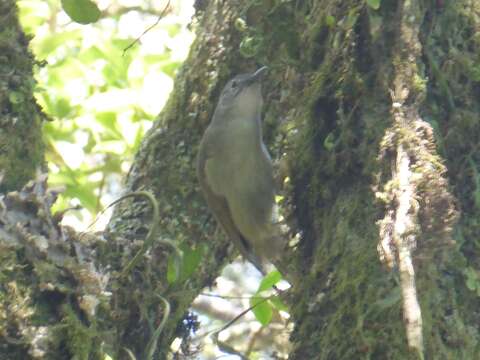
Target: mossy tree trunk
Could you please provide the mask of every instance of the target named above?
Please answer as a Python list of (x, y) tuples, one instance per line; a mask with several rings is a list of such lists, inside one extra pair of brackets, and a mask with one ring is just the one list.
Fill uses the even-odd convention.
[(28, 46), (28, 39), (22, 31), (19, 24), (14, 0), (0, 0), (0, 7), (0, 191), (20, 189), (26, 182), (32, 178), (43, 163), (44, 147), (41, 131), (41, 124), (44, 117), (36, 103), (33, 97), (33, 88), (35, 84), (33, 77), (33, 66), (35, 62)]
[[(225, 238), (218, 237), (195, 180), (194, 163), (200, 137), (208, 123), (222, 86), (231, 75), (265, 65), (271, 68), (265, 87), (265, 135), (272, 153), (287, 177), (282, 208), (293, 233), (301, 233), (300, 243), (284, 255), (303, 279), (287, 296), (294, 323), (292, 359), (416, 358), (423, 351), (427, 359), (473, 359), (479, 351), (479, 297), (473, 290), (480, 288), (478, 275), (479, 197), (479, 71), (477, 61), (480, 51), (479, 5), (473, 0), (416, 2), (383, 0), (375, 10), (375, 2), (328, 0), (324, 1), (197, 1), (198, 32), (189, 57), (177, 76), (174, 91), (159, 119), (145, 138), (126, 181), (126, 191), (149, 190), (155, 194), (160, 210), (158, 238), (164, 241), (155, 245), (146, 259), (125, 276), (118, 275), (137, 250), (149, 227), (150, 203), (136, 199), (119, 203), (103, 242), (94, 236), (87, 241), (70, 234), (68, 242), (85, 248), (83, 264), (77, 265), (78, 256), (69, 255), (61, 275), (56, 268), (35, 267), (40, 284), (72, 281), (69, 286), (49, 288), (60, 311), (47, 308), (66, 331), (44, 330), (50, 337), (59, 336), (60, 342), (44, 341), (52, 358), (61, 358), (61, 354), (85, 356), (98, 354), (102, 340), (118, 358), (126, 358), (125, 347), (141, 358), (165, 310), (159, 296), (169, 301), (171, 312), (158, 343), (158, 358), (165, 358), (173, 337), (188, 338), (189, 328), (196, 326), (194, 319), (187, 315), (189, 305), (202, 288), (212, 283), (224, 264), (235, 255)], [(176, 280), (172, 274), (172, 247), (161, 245), (172, 240), (192, 259), (202, 259), (194, 268), (181, 268)], [(24, 311), (12, 320), (23, 326), (24, 332), (33, 327), (27, 299)], [(409, 305), (414, 284), (422, 315), (420, 323)], [(7, 289), (7, 301), (26, 299), (24, 292)], [(40, 301), (46, 296), (33, 285), (28, 296)], [(32, 353), (34, 337), (24, 339), (23, 348)], [(462, 216), (452, 232), (457, 212)], [(31, 250), (21, 261), (31, 262)], [(26, 284), (32, 278), (16, 275)], [(88, 303), (95, 300), (101, 301), (97, 307)], [(414, 331), (419, 324), (423, 337)]]

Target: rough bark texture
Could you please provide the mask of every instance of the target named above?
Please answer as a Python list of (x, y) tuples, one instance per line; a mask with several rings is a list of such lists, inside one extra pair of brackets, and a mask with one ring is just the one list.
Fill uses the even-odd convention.
[[(116, 358), (126, 358), (126, 347), (141, 359), (164, 310), (159, 294), (169, 301), (172, 311), (158, 343), (158, 358), (165, 358), (173, 337), (187, 338), (196, 320), (186, 313), (193, 298), (218, 275), (220, 270), (234, 255), (226, 239), (215, 233), (215, 225), (200, 195), (194, 173), (194, 161), (200, 137), (208, 123), (222, 85), (234, 74), (268, 64), (271, 70), (265, 88), (265, 133), (271, 152), (290, 180), (284, 183), (285, 200), (282, 207), (293, 233), (302, 233), (299, 244), (284, 255), (302, 276), (301, 284), (290, 291), (288, 298), (294, 323), (292, 359), (405, 359), (418, 357), (418, 346), (408, 346), (411, 334), (401, 317), (409, 318), (402, 303), (403, 277), (399, 253), (404, 245), (412, 257), (423, 324), (422, 346), (427, 359), (474, 359), (479, 350), (479, 298), (471, 289), (480, 288), (479, 278), (466, 286), (466, 269), (479, 270), (479, 183), (479, 68), (475, 66), (480, 49), (480, 8), (475, 0), (418, 2), (383, 0), (378, 11), (368, 7), (363, 0), (326, 0), (322, 1), (197, 1), (197, 39), (186, 62), (177, 76), (173, 94), (152, 130), (147, 134), (126, 182), (126, 191), (149, 190), (155, 194), (161, 210), (158, 238), (175, 242), (191, 259), (202, 259), (195, 267), (181, 267), (179, 276), (173, 276), (173, 254), (170, 247), (156, 244), (142, 263), (125, 277), (118, 274), (139, 248), (148, 230), (151, 213), (150, 204), (140, 200), (122, 202), (117, 208), (104, 240), (94, 237), (82, 241), (59, 272), (61, 264), (42, 272), (40, 267), (38, 251), (18, 253), (28, 245), (19, 240), (2, 263), (2, 275), (14, 286), (2, 287), (2, 303), (23, 303), (25, 310), (10, 321), (14, 328), (1, 328), (0, 334), (9, 340), (8, 350), (30, 352), (38, 350), (21, 330), (47, 324), (32, 305), (49, 295), (51, 314), (62, 326), (47, 329), (40, 349), (54, 358), (61, 358), (61, 354), (83, 358), (99, 356), (101, 338)], [(15, 283), (11, 270), (3, 264), (15, 264), (24, 272), (33, 267), (36, 283), (29, 274)], [(397, 178), (399, 159), (408, 159), (408, 182)], [(401, 219), (399, 214), (408, 219), (407, 231), (397, 231), (393, 228)], [(399, 212), (402, 190), (407, 185), (411, 194)], [(462, 217), (451, 236), (456, 214), (452, 192)], [(388, 266), (382, 266), (376, 249), (381, 240), (382, 258)], [(20, 209), (14, 196), (6, 206)], [(30, 210), (39, 203), (31, 200)], [(34, 249), (43, 244), (33, 241)], [(445, 178), (445, 164), (450, 178)]]
[(41, 124), (44, 117), (36, 103), (33, 97), (33, 88), (35, 84), (33, 77), (33, 69), (34, 59), (28, 47), (28, 39), (20, 28), (17, 16), (17, 11), (14, 0), (0, 0), (0, 191), (19, 189), (34, 176), (36, 170), (43, 164), (44, 146), (41, 131)]

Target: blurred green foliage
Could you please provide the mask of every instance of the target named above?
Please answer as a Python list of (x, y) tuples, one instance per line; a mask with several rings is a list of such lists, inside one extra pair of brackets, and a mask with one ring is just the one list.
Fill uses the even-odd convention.
[[(77, 213), (78, 223), (90, 221), (97, 212), (118, 196), (122, 178), (128, 170), (142, 138), (165, 103), (173, 84), (173, 76), (188, 52), (193, 36), (187, 28), (191, 15), (184, 2), (174, 3), (157, 25), (141, 38), (139, 42), (125, 50), (146, 29), (155, 22), (163, 12), (166, 2), (160, 1), (154, 2), (158, 8), (154, 7), (152, 2), (111, 0), (96, 3), (102, 6), (100, 10), (89, 0), (76, 1), (56, 0), (20, 0), (19, 5), (21, 22), (26, 32), (32, 36), (31, 47), (40, 65), (36, 70), (36, 76), (39, 84), (35, 95), (43, 110), (53, 120), (44, 126), (44, 138), (46, 143), (50, 185), (64, 187), (65, 191), (57, 202), (54, 210), (64, 209), (79, 203), (85, 210)], [(97, 22), (87, 25), (81, 25), (71, 20), (79, 22)]]
[(381, 0), (366, 0), (367, 5), (372, 8), (372, 9), (377, 10), (379, 9), (381, 4)]

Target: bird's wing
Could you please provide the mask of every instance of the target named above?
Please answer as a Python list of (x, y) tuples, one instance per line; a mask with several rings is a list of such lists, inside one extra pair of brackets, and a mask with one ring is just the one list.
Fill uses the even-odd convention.
[(254, 265), (260, 272), (264, 273), (261, 261), (254, 253), (251, 246), (235, 225), (226, 198), (220, 195), (215, 194), (210, 187), (207, 180), (206, 168), (209, 160), (207, 151), (201, 147), (197, 163), (197, 176), (207, 202), (216, 219), (221, 225), (229, 238), (244, 257)]

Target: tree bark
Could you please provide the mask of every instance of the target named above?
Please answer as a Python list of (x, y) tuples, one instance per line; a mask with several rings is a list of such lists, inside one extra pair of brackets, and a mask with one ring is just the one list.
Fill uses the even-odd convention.
[(17, 9), (13, 0), (0, 0), (0, 7), (0, 191), (20, 189), (26, 182), (34, 177), (35, 173), (44, 162), (44, 146), (41, 133), (41, 125), (45, 117), (36, 103), (33, 94), (33, 88), (36, 82), (33, 78), (33, 66), (35, 61), (28, 47), (29, 40), (22, 31), (17, 16)]
[[(17, 325), (23, 351), (32, 353), (34, 339), (21, 334), (36, 325), (29, 314), (35, 299), (41, 304), (46, 292), (56, 303), (48, 308), (65, 330), (57, 343), (44, 340), (51, 358), (61, 358), (61, 354), (83, 358), (99, 356), (102, 341), (118, 359), (127, 358), (125, 347), (141, 359), (165, 311), (160, 296), (168, 301), (172, 309), (157, 345), (157, 358), (166, 358), (171, 340), (180, 336), (188, 347), (190, 330), (198, 325), (187, 309), (201, 289), (213, 283), (222, 268), (235, 255), (227, 240), (215, 232), (216, 225), (205, 206), (194, 175), (196, 150), (202, 133), (207, 126), (222, 86), (232, 75), (268, 64), (271, 70), (265, 85), (265, 138), (284, 175), (282, 209), (293, 236), (299, 234), (299, 244), (284, 251), (291, 270), (301, 275), (301, 282), (286, 295), (294, 322), (292, 359), (408, 359), (473, 359), (479, 348), (478, 296), (471, 289), (480, 288), (480, 280), (466, 285), (466, 270), (478, 271), (479, 199), (478, 193), (479, 77), (475, 63), (480, 49), (478, 6), (474, 0), (418, 2), (383, 0), (376, 11), (373, 2), (328, 0), (322, 1), (207, 1), (197, 2), (197, 37), (188, 58), (176, 78), (174, 91), (157, 122), (146, 136), (126, 181), (125, 192), (148, 190), (156, 196), (160, 211), (158, 241), (139, 265), (123, 277), (121, 271), (138, 250), (149, 228), (151, 205), (140, 198), (120, 202), (104, 235), (106, 242), (92, 235), (87, 242), (70, 233), (67, 243), (77, 251), (48, 272), (40, 271), (38, 251), (26, 251), (21, 264), (35, 268), (35, 278), (24, 275), (19, 290), (4, 286), (3, 295), (10, 303), (22, 300), (26, 310), (8, 321)], [(18, 253), (41, 245), (18, 239), (2, 266), (9, 285), (15, 281), (4, 264), (17, 263)], [(173, 241), (185, 254), (178, 276), (174, 275), (175, 254), (165, 241)], [(53, 252), (48, 250), (43, 262), (52, 262)], [(48, 336), (55, 337), (55, 327), (49, 327)], [(452, 233), (458, 211), (462, 216)], [(10, 209), (19, 203), (10, 198)], [(1, 334), (13, 335), (3, 327)], [(12, 340), (7, 347), (16, 351)], [(88, 300), (100, 303), (89, 307)]]

